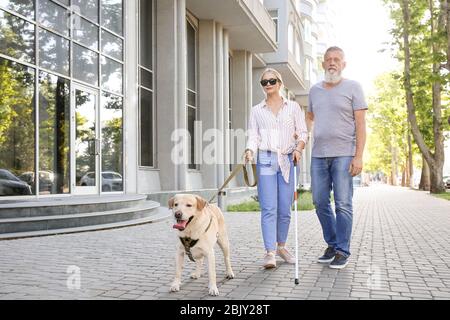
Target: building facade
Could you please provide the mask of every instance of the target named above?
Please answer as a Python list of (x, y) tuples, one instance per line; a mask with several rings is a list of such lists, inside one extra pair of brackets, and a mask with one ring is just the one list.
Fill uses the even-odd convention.
[[(246, 138), (245, 132), (251, 107), (264, 98), (258, 81), (263, 68), (274, 67), (282, 73), (286, 84), (285, 96), (298, 101), (305, 109), (303, 97), (309, 86), (306, 70), (309, 48), (305, 43), (305, 19), (302, 15), (302, 1), (248, 0), (56, 0), (1, 0), (0, 6), (0, 199), (8, 199), (98, 194), (150, 194), (197, 190), (214, 190), (220, 186), (236, 164), (242, 161)], [(309, 181), (309, 153), (303, 159), (303, 182)], [(244, 188), (243, 179), (239, 177), (231, 183), (230, 188)]]

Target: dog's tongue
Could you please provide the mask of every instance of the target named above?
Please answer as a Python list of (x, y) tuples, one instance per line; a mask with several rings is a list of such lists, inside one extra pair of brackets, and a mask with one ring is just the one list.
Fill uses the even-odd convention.
[(188, 222), (187, 220), (179, 220), (181, 221), (177, 221), (177, 223), (172, 227), (175, 229), (177, 229), (183, 231), (185, 229)]

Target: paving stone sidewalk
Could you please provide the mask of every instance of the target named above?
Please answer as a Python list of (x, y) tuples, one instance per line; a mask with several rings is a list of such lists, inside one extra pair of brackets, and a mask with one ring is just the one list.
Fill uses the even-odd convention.
[[(278, 268), (268, 271), (261, 268), (263, 250), (258, 213), (225, 213), (232, 249), (232, 263), (236, 277), (232, 280), (226, 280), (222, 256), (218, 247), (216, 257), (219, 297), (208, 297), (206, 266), (204, 277), (198, 280), (188, 279), (194, 265), (186, 260), (183, 284), (179, 293), (168, 293), (169, 285), (173, 278), (175, 249), (178, 241), (172, 228), (173, 220), (121, 229), (0, 242), (0, 300), (13, 299), (258, 299), (450, 299), (450, 202), (432, 197), (426, 193), (407, 189), (377, 185), (370, 187), (357, 189), (355, 195), (355, 214), (351, 261), (345, 270), (337, 271), (316, 263), (316, 259), (325, 248), (320, 226), (314, 212), (303, 212), (299, 215), (300, 285), (294, 286), (294, 271), (292, 266), (280, 262)], [(291, 227), (289, 243), (292, 248), (294, 231)]]

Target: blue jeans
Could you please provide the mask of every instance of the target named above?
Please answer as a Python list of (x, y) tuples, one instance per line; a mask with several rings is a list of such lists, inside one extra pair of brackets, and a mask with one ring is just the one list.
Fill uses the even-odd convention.
[[(352, 231), (353, 217), (353, 208), (352, 204), (353, 192), (353, 179), (349, 171), (349, 167), (354, 157), (335, 157), (333, 158), (312, 158), (311, 171), (312, 181), (311, 186), (312, 188), (313, 200), (319, 220), (322, 226), (324, 239), (329, 247), (333, 248), (339, 253), (347, 257), (350, 256), (350, 243)], [(335, 214), (333, 211), (330, 201), (330, 191), (333, 190), (335, 205)]]
[(284, 181), (280, 167), (278, 163), (278, 156), (276, 152), (264, 151), (259, 151), (257, 162), (258, 192), (258, 197), (261, 209), (261, 220), (262, 234), (266, 251), (275, 251), (277, 243), (286, 243), (291, 217), (291, 209), (293, 201), (294, 189), (294, 178), (293, 159), (292, 154), (288, 155), (291, 165), (289, 184)]

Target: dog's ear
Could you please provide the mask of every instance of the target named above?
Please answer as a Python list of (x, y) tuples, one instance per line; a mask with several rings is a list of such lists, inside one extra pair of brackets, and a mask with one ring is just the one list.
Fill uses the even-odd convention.
[(204, 209), (207, 204), (207, 201), (201, 197), (200, 196), (196, 196), (197, 204), (197, 209), (200, 211)]
[(175, 197), (173, 197), (168, 200), (168, 205), (169, 209), (172, 209), (174, 205)]

